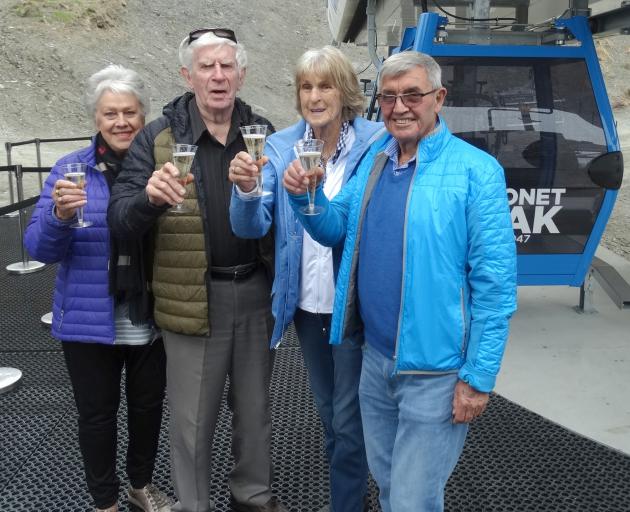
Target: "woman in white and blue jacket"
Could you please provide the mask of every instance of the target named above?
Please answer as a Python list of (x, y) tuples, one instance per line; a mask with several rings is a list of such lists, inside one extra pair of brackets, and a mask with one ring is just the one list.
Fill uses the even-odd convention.
[[(382, 512), (414, 511), (433, 512), (443, 511), (444, 487), (463, 449), (468, 424), (483, 412), (496, 380), (508, 335), (508, 321), (516, 307), (516, 253), (503, 170), (494, 158), (451, 134), (439, 114), (446, 94), (438, 64), (429, 56), (416, 52), (402, 52), (387, 59), (379, 73), (379, 104), (389, 135), (372, 146), (353, 178), (331, 202), (318, 187), (315, 199), (323, 208), (321, 215), (299, 218), (314, 239), (330, 247), (346, 241), (338, 274), (330, 339), (334, 345), (350, 338), (365, 339), (363, 363), (359, 392), (369, 467), (379, 487)], [(306, 203), (304, 170), (297, 164), (286, 170), (284, 180), (291, 206), (297, 211)]]
[(272, 308), (275, 321), (271, 342), (272, 349), (277, 347), (290, 323), (294, 321), (319, 414), (324, 426), (326, 448), (330, 469), (331, 512), (359, 512), (363, 510), (367, 486), (367, 470), (357, 391), (361, 366), (361, 347), (351, 340), (332, 346), (328, 343), (334, 292), (334, 272), (340, 257), (341, 245), (332, 250), (315, 242), (304, 232), (289, 206), (286, 192), (282, 186), (283, 173), (296, 157), (294, 146), (299, 139), (314, 138), (323, 140), (322, 164), (326, 177), (324, 192), (330, 198), (334, 197), (354, 173), (359, 162), (372, 143), (384, 130), (382, 124), (362, 119), (364, 99), (351, 63), (338, 49), (328, 46), (321, 49), (307, 51), (298, 61), (295, 74), (296, 106), (303, 120), (269, 137), (265, 149), (267, 162), (263, 169), (263, 188), (271, 194), (262, 197), (256, 196), (254, 176), (260, 172), (246, 152), (239, 153), (230, 166), (230, 178), (235, 184), (230, 209), (232, 227), (235, 235), (246, 238), (261, 238), (273, 225), (275, 237), (275, 273)]

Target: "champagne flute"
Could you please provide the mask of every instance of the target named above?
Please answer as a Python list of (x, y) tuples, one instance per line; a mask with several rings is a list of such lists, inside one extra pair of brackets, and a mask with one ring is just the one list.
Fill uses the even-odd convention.
[[(188, 144), (174, 144), (172, 148), (172, 153), (173, 163), (179, 172), (179, 180), (182, 185), (185, 186), (187, 176), (189, 172), (197, 150), (197, 146)], [(193, 211), (184, 206), (182, 201), (170, 209), (170, 213), (178, 214), (185, 213), (190, 213)]]
[(262, 165), (260, 161), (263, 155), (267, 131), (267, 125), (250, 125), (240, 127), (241, 133), (243, 137), (248, 153), (258, 166), (260, 171), (258, 176), (256, 178), (256, 186), (252, 195), (257, 196), (264, 196), (272, 194), (268, 191), (264, 191), (263, 184)]
[[(77, 185), (79, 188), (84, 189), (86, 182), (85, 178), (87, 169), (87, 163), (71, 163), (64, 165), (64, 178), (69, 181)], [(94, 223), (84, 220), (83, 207), (77, 207), (77, 222), (69, 226), (72, 228), (83, 228), (91, 226)]]
[(295, 149), (301, 165), (309, 177), (309, 184), (307, 188), (308, 201), (308, 205), (300, 208), (300, 212), (306, 215), (318, 215), (323, 211), (323, 207), (315, 205), (315, 195), (317, 184), (317, 179), (315, 173), (315, 168), (321, 166), (321, 155), (325, 141), (318, 139), (305, 139), (298, 141), (295, 145)]

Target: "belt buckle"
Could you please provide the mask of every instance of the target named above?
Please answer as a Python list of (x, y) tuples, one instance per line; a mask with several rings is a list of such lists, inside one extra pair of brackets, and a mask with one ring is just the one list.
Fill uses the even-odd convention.
[(238, 280), (243, 278), (249, 274), (249, 269), (245, 268), (238, 268), (234, 270), (233, 275), (233, 280)]

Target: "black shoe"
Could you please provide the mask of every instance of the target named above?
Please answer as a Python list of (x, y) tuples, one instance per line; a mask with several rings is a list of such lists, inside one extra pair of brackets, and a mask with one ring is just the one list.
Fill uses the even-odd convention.
[(232, 495), (231, 500), (231, 507), (233, 512), (289, 512), (287, 508), (280, 502), (279, 502), (275, 496), (271, 498), (268, 502), (263, 505), (250, 505), (237, 502)]

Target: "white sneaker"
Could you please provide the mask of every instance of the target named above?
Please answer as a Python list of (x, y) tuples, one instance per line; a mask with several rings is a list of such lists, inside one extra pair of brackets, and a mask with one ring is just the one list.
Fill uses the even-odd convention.
[(172, 503), (168, 496), (151, 483), (140, 489), (135, 489), (129, 485), (127, 490), (129, 502), (137, 506), (145, 512), (170, 512)]

